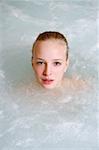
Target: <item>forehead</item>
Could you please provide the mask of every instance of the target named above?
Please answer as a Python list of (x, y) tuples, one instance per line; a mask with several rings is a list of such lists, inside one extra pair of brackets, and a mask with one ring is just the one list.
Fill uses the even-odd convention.
[(66, 57), (66, 46), (65, 42), (61, 40), (51, 39), (52, 40), (38, 41), (37, 42), (34, 48), (34, 52), (33, 52), (36, 58), (37, 57), (41, 57), (45, 59), (53, 59), (51, 58), (55, 59), (60, 58), (61, 59), (62, 57), (62, 59)]
[(65, 50), (66, 52), (66, 45), (65, 41), (64, 41), (60, 39), (48, 39), (44, 41), (38, 41), (35, 43), (34, 50), (36, 51), (40, 51), (46, 49), (47, 51), (53, 49), (54, 50), (53, 53), (56, 49), (57, 50), (61, 49), (61, 52), (63, 50), (64, 51)]

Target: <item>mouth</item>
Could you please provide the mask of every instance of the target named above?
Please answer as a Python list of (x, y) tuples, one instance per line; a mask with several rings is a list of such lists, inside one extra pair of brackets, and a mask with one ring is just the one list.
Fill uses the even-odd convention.
[(53, 83), (55, 81), (52, 79), (42, 79), (43, 84), (49, 85)]

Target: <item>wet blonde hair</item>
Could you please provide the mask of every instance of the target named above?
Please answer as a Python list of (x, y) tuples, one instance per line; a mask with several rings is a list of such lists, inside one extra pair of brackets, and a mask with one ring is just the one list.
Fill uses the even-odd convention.
[(45, 41), (49, 39), (58, 39), (64, 41), (66, 44), (66, 61), (68, 58), (68, 49), (69, 51), (68, 43), (66, 38), (62, 33), (54, 31), (45, 31), (47, 32), (40, 33), (36, 39), (33, 44), (32, 51), (32, 57), (33, 59), (34, 48), (37, 42), (40, 41)]

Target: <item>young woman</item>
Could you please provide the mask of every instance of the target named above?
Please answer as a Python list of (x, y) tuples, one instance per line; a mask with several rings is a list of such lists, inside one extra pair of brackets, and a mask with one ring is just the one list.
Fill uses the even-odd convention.
[(47, 89), (51, 89), (62, 86), (63, 84), (70, 88), (81, 87), (81, 86), (83, 82), (75, 80), (66, 79), (66, 77), (64, 81), (64, 71), (65, 73), (68, 67), (69, 63), (68, 53), (69, 49), (67, 40), (63, 34), (58, 32), (52, 31), (46, 31), (48, 32), (44, 32), (40, 34), (39, 34), (33, 45), (32, 50), (32, 65), (35, 72), (36, 77), (39, 84), (45, 88)]

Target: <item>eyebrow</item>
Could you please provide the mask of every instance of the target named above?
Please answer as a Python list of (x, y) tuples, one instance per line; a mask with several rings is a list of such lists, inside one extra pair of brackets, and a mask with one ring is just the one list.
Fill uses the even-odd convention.
[[(54, 61), (60, 61), (64, 60), (60, 58), (58, 59), (51, 59)], [(43, 61), (46, 61), (44, 59), (40, 58), (35, 58)]]

